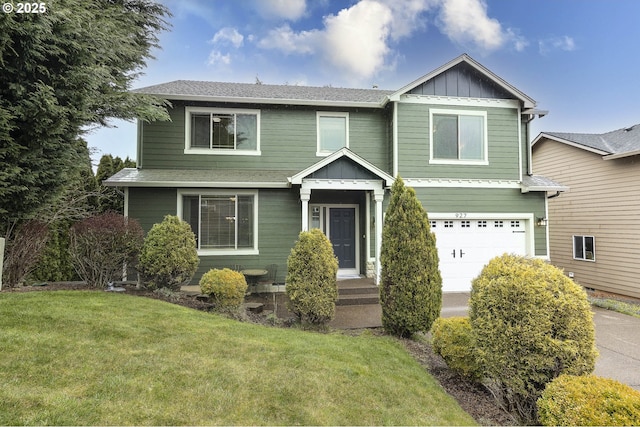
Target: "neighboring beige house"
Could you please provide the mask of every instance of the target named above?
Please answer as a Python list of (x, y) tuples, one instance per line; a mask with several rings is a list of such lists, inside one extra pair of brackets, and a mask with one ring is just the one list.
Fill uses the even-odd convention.
[(532, 143), (533, 168), (536, 174), (542, 174), (569, 187), (570, 191), (559, 197), (550, 199), (548, 205), (550, 257), (552, 263), (562, 268), (580, 284), (586, 287), (640, 298), (640, 124), (602, 134), (589, 134), (541, 132)]

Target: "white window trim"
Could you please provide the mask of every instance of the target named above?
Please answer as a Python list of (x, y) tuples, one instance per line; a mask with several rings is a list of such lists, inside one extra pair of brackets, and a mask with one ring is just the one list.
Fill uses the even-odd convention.
[[(429, 114), (429, 164), (463, 165), (489, 165), (488, 154), (488, 133), (487, 112), (485, 111), (459, 110), (449, 109), (430, 109)], [(463, 115), (470, 116), (478, 116), (483, 117), (484, 122), (483, 129), (483, 160), (465, 160), (443, 159), (437, 159), (433, 157), (434, 150), (433, 143), (433, 116), (438, 114), (455, 115), (459, 116)]]
[(236, 255), (259, 255), (258, 244), (259, 240), (258, 225), (258, 206), (259, 194), (258, 190), (246, 190), (240, 189), (236, 190), (203, 190), (179, 189), (177, 192), (177, 209), (178, 217), (183, 220), (183, 196), (225, 196), (229, 195), (254, 196), (254, 222), (253, 226), (254, 234), (254, 248), (230, 249), (197, 249), (198, 256), (213, 256)]
[[(253, 109), (229, 109), (205, 107), (191, 107), (187, 106), (185, 109), (185, 141), (184, 154), (210, 155), (261, 156), (260, 138), (261, 132), (261, 111)], [(202, 113), (233, 114), (255, 114), (257, 118), (256, 122), (257, 127), (256, 131), (257, 133), (256, 150), (221, 149), (201, 148), (190, 148), (191, 132), (191, 113)]]
[[(573, 235), (572, 238), (572, 258), (577, 261), (596, 262), (596, 249), (595, 236), (591, 235)], [(586, 251), (585, 250), (585, 238), (589, 238), (593, 239), (593, 259), (583, 258), (576, 258), (575, 255), (575, 238), (577, 237), (581, 237), (583, 242), (583, 256)]]
[(317, 111), (316, 114), (316, 124), (317, 146), (316, 156), (325, 157), (333, 153), (334, 152), (329, 151), (321, 150), (320, 127), (320, 117), (340, 117), (345, 118), (345, 130), (346, 134), (345, 143), (345, 147), (349, 149), (349, 135), (350, 131), (349, 120), (349, 112), (339, 112)]

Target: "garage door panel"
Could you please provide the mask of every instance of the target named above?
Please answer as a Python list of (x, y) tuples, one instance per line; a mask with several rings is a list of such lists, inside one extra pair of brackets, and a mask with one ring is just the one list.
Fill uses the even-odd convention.
[(494, 257), (507, 253), (526, 254), (526, 232), (525, 221), (516, 219), (512, 220), (497, 219), (477, 220), (465, 220), (456, 219), (452, 220), (431, 220), (432, 230), (436, 236), (436, 245), (438, 249), (444, 292), (454, 292), (469, 291), (471, 287), (471, 281), (477, 276), (488, 261)]

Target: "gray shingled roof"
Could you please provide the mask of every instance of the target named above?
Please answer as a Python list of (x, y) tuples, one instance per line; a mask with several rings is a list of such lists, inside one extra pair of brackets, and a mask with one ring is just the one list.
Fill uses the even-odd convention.
[(629, 153), (640, 150), (640, 124), (629, 127), (601, 134), (572, 133), (552, 132), (543, 132), (542, 135), (547, 135), (564, 140), (593, 149), (602, 151), (612, 155)]
[(373, 107), (381, 106), (386, 96), (393, 93), (392, 91), (373, 89), (362, 89), (323, 87), (316, 87), (289, 85), (276, 85), (178, 80), (175, 81), (137, 89), (132, 92), (150, 94), (172, 99), (196, 98), (206, 100), (233, 100), (250, 102), (263, 101), (287, 103), (294, 104), (299, 103), (303, 104), (314, 103), (360, 104), (369, 104)]
[(138, 187), (208, 187), (223, 188), (227, 187), (266, 188), (289, 188), (288, 177), (295, 175), (296, 171), (270, 170), (228, 169), (204, 170), (170, 169), (147, 169), (125, 168), (104, 181), (104, 185), (123, 187), (133, 186)]
[(549, 178), (539, 175), (524, 175), (522, 178), (522, 182), (523, 192), (534, 191), (568, 191), (569, 188)]

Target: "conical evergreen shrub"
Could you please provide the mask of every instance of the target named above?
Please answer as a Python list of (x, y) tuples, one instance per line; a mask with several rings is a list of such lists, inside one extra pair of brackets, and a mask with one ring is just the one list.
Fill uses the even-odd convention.
[(419, 331), (429, 331), (433, 323), (440, 313), (442, 301), (442, 281), (439, 269), (439, 261), (434, 234), (431, 232), (427, 214), (412, 188), (405, 187), (404, 183), (399, 176), (392, 187), (390, 204), (387, 209), (383, 231), (381, 253), (381, 265), (382, 269), (380, 291), (380, 299), (382, 307), (382, 323), (387, 332), (400, 337), (408, 337)]

